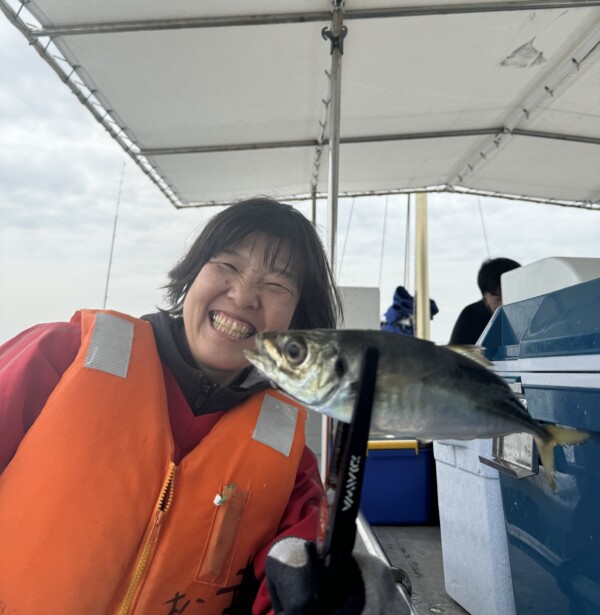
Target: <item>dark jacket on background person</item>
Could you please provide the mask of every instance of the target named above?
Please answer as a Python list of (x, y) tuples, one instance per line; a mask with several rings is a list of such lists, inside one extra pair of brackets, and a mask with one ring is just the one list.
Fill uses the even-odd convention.
[(483, 300), (478, 301), (466, 306), (461, 312), (453, 328), (449, 343), (452, 344), (475, 344), (483, 331), (492, 317), (492, 313)]

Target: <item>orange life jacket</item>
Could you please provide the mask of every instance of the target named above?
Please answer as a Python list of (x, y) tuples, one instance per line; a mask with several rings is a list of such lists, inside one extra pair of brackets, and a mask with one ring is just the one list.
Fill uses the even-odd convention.
[(76, 359), (64, 375), (0, 479), (0, 612), (4, 615), (124, 614), (165, 615), (172, 613), (221, 613), (231, 605), (233, 593), (253, 555), (275, 536), (291, 493), (304, 444), (305, 410), (274, 390), (262, 391), (223, 415), (211, 432), (176, 466), (172, 461), (173, 446), (161, 365), (150, 323), (113, 312), (82, 311), (74, 316), (82, 321), (82, 344)]

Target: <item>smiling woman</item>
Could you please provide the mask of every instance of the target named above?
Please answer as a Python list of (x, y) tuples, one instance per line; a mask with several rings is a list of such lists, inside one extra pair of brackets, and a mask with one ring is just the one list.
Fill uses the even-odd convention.
[(233, 249), (225, 250), (209, 260), (202, 268), (187, 292), (183, 304), (183, 315), (185, 336), (194, 359), (204, 373), (220, 384), (229, 384), (248, 363), (241, 350), (251, 348), (254, 344), (254, 335), (258, 332), (288, 329), (298, 303), (298, 295), (294, 271), (286, 269), (290, 261), (288, 248), (279, 249), (275, 263), (269, 263), (266, 257), (268, 244), (264, 235), (252, 235)]
[(170, 273), (167, 288), (170, 305), (168, 311), (171, 316), (183, 316), (185, 340), (195, 362), (212, 380), (221, 384), (231, 384), (248, 364), (242, 350), (253, 347), (256, 332), (294, 328), (334, 328), (341, 314), (340, 303), (329, 266), (319, 239), (312, 224), (291, 206), (263, 198), (256, 198), (233, 205), (211, 219), (187, 252)]
[(185, 296), (200, 270), (212, 259), (232, 253), (242, 243), (252, 237), (264, 237), (262, 256), (264, 268), (273, 272), (278, 267), (294, 278), (298, 295), (298, 303), (289, 328), (334, 328), (341, 318), (341, 306), (333, 280), (332, 274), (321, 243), (313, 225), (298, 211), (291, 206), (263, 198), (255, 198), (235, 204), (211, 219), (185, 255), (169, 273), (169, 282), (166, 287), (170, 304), (168, 312), (173, 315), (181, 315)]
[[(16, 555), (8, 568), (0, 562), (0, 599), (12, 611), (32, 615), (42, 612), (61, 612), (64, 603), (77, 603), (89, 615), (112, 612), (163, 615), (182, 598), (203, 604), (206, 613), (249, 613), (266, 613), (271, 607), (264, 574), (267, 551), (276, 539), (289, 534), (314, 541), (323, 489), (314, 456), (305, 444), (306, 409), (277, 391), (248, 363), (243, 350), (252, 347), (257, 333), (290, 328), (335, 328), (342, 311), (325, 253), (313, 225), (293, 207), (264, 198), (234, 204), (211, 219), (185, 255), (169, 273), (166, 309), (139, 319), (118, 312), (82, 310), (70, 322), (34, 326), (0, 348), (0, 543)], [(45, 555), (32, 561), (31, 552)], [(59, 525), (69, 531), (49, 531)]]

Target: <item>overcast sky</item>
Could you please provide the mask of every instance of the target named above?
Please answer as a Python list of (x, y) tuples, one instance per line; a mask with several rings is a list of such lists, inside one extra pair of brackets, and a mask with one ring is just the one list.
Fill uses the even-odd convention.
[[(133, 163), (8, 21), (0, 14), (0, 299), (0, 343), (35, 323), (69, 319), (76, 308), (102, 308), (113, 226), (122, 171), (125, 163), (107, 307), (140, 316), (161, 304), (165, 275), (200, 227), (220, 208), (177, 210)], [(550, 256), (600, 257), (600, 212), (467, 196), (436, 194), (429, 197), (430, 292), (441, 312), (432, 320), (431, 335), (433, 340), (445, 344), (461, 307), (479, 298), (475, 278), (481, 262), (489, 256), (508, 256), (525, 264)], [(395, 287), (405, 281), (406, 196), (388, 198), (382, 197), (340, 202), (338, 252), (343, 258), (339, 270), (339, 284), (346, 286), (379, 286), (381, 290), (380, 314), (390, 305)], [(317, 222), (323, 229), (326, 223), (325, 206), (320, 204)], [(309, 216), (308, 203), (297, 206)], [(478, 207), (482, 209), (487, 245)], [(411, 249), (409, 272), (415, 267)], [(407, 287), (414, 292), (413, 274)]]

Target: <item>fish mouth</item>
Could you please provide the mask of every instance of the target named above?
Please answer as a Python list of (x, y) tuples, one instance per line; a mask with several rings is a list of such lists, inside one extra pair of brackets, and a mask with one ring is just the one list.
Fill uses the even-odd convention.
[(223, 312), (215, 310), (209, 311), (209, 318), (212, 328), (218, 332), (233, 338), (241, 340), (247, 339), (256, 334), (257, 330), (254, 326), (247, 322), (232, 317)]
[(262, 372), (264, 373), (268, 368), (267, 363), (262, 356), (252, 351), (247, 349), (243, 349), (243, 353), (248, 361)]
[(278, 361), (277, 349), (269, 340), (265, 340), (259, 332), (255, 339), (255, 347), (252, 349), (243, 349), (244, 355), (250, 362), (270, 379), (279, 371), (280, 361)]

